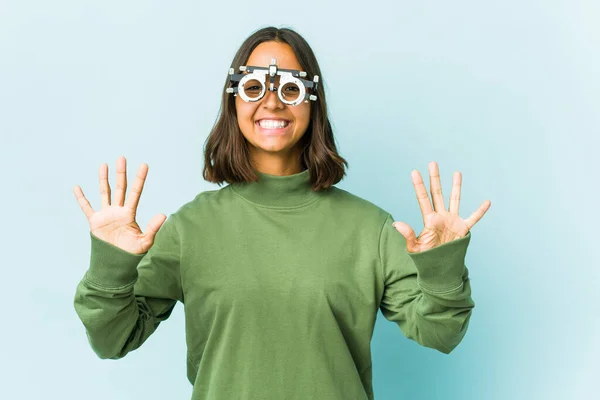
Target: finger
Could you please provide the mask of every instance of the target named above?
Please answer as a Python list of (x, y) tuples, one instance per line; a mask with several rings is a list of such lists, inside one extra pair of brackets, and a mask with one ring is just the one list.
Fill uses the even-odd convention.
[(126, 160), (124, 156), (120, 156), (117, 160), (116, 175), (115, 204), (120, 206), (124, 205), (125, 194), (127, 186), (126, 169)]
[(429, 199), (428, 194), (420, 174), (418, 170), (412, 170), (411, 175), (412, 181), (415, 189), (416, 195), (420, 208), (423, 218), (423, 223), (425, 223), (425, 216), (432, 213), (432, 207)]
[(449, 208), (449, 213), (458, 215), (459, 213), (460, 198), (461, 192), (462, 176), (460, 172), (455, 172), (453, 176), (453, 183), (450, 197)]
[(111, 205), (111, 189), (108, 180), (108, 165), (104, 162), (99, 169), (99, 178), (101, 201), (101, 209), (105, 208)]
[(138, 207), (141, 194), (144, 186), (145, 180), (147, 176), (148, 168), (147, 164), (142, 163), (138, 169), (136, 176), (128, 197), (126, 206), (134, 210), (135, 211)]
[(154, 238), (156, 234), (167, 218), (164, 214), (159, 214), (155, 216), (154, 216), (148, 224), (146, 230), (147, 231), (143, 233), (153, 240), (154, 242)]
[(89, 202), (84, 195), (82, 190), (79, 186), (75, 186), (74, 189), (74, 193), (78, 203), (86, 216), (88, 220), (89, 220), (94, 213), (94, 211)]
[(490, 207), (491, 205), (491, 201), (487, 200), (482, 203), (482, 204), (470, 217), (464, 220), (469, 229), (469, 230), (480, 220)]
[(407, 224), (401, 221), (397, 221), (392, 224), (398, 232), (400, 232), (404, 237), (406, 241), (407, 249), (410, 253), (416, 248), (417, 240), (416, 235), (413, 229)]
[(437, 212), (445, 211), (445, 207), (444, 202), (440, 178), (438, 165), (435, 161), (429, 162), (430, 189), (432, 197), (434, 208)]

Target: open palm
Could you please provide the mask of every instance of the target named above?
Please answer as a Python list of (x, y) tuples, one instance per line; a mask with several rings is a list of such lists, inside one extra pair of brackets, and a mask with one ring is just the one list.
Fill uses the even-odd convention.
[(411, 172), (411, 176), (422, 215), (424, 227), (418, 238), (413, 229), (406, 223), (399, 221), (394, 222), (394, 227), (405, 237), (408, 251), (413, 253), (428, 250), (466, 235), (473, 226), (480, 220), (492, 204), (489, 200), (484, 201), (481, 206), (466, 219), (462, 219), (459, 215), (460, 194), (462, 181), (461, 172), (455, 172), (453, 176), (453, 182), (448, 211), (445, 207), (437, 162), (432, 161), (429, 165), (430, 183), (430, 190), (432, 195), (433, 207), (430, 202), (428, 194), (418, 169)]

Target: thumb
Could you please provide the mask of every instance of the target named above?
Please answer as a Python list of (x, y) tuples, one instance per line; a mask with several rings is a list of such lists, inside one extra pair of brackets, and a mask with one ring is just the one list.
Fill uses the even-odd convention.
[(416, 247), (417, 240), (416, 235), (413, 229), (409, 225), (401, 221), (397, 221), (392, 224), (396, 230), (404, 236), (407, 245), (407, 249), (409, 252), (413, 251)]
[(148, 238), (153, 243), (155, 235), (166, 220), (168, 218), (163, 214), (158, 214), (151, 219), (147, 226), (147, 228), (145, 234)]

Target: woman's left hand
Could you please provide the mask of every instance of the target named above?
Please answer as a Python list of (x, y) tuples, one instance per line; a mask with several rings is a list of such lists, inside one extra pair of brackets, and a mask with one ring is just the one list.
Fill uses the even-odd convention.
[(414, 186), (421, 211), (424, 225), (423, 231), (416, 237), (414, 230), (407, 224), (400, 221), (394, 222), (394, 227), (405, 237), (408, 251), (412, 253), (428, 250), (466, 235), (473, 226), (480, 220), (492, 204), (489, 200), (484, 201), (480, 207), (468, 218), (463, 220), (459, 215), (459, 208), (462, 177), (460, 172), (455, 172), (453, 176), (453, 183), (450, 197), (449, 210), (445, 208), (437, 162), (433, 161), (429, 164), (430, 186), (434, 208), (432, 209), (427, 191), (420, 174), (417, 169), (411, 172), (412, 181)]

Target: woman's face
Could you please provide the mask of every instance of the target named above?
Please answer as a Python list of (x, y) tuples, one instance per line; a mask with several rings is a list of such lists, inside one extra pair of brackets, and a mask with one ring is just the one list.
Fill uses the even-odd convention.
[[(280, 101), (277, 93), (267, 90), (263, 98), (256, 102), (245, 102), (239, 95), (235, 97), (235, 104), (238, 123), (243, 136), (247, 139), (249, 152), (253, 162), (254, 166), (267, 173), (272, 173), (277, 170), (290, 173), (298, 172), (300, 148), (296, 145), (307, 129), (310, 121), (310, 103), (303, 102), (296, 106), (288, 105)], [(302, 70), (300, 65), (291, 47), (285, 43), (270, 41), (259, 44), (251, 54), (246, 65), (258, 66), (268, 68), (272, 59), (276, 59), (278, 68)], [(285, 121), (286, 125), (282, 128), (273, 128), (281, 125), (268, 125), (269, 120)], [(277, 74), (274, 86), (279, 87), (279, 77)]]

